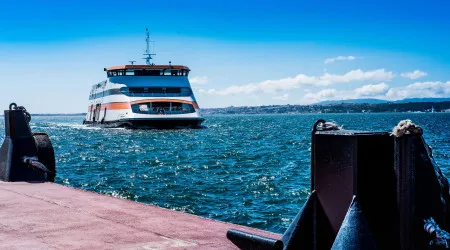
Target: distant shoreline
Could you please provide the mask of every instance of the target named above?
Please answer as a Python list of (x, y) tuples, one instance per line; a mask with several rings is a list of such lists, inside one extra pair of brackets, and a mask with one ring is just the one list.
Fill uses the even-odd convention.
[[(362, 103), (319, 104), (305, 105), (275, 105), (253, 106), (248, 106), (217, 108), (202, 108), (200, 112), (204, 115), (211, 115), (220, 114), (224, 115), (241, 114), (313, 114), (336, 113), (434, 113), (450, 113), (450, 101), (446, 101), (442, 102), (421, 102), (399, 103), (380, 103), (376, 104)], [(87, 113), (69, 113), (65, 114), (43, 113), (32, 114), (32, 116), (85, 116)]]
[(216, 114), (312, 114), (335, 113), (417, 113), (450, 112), (450, 101), (445, 101), (443, 102), (418, 102), (396, 103), (349, 103), (327, 104), (297, 105), (277, 105), (255, 106), (251, 106), (216, 108), (202, 109), (201, 113), (205, 115)]

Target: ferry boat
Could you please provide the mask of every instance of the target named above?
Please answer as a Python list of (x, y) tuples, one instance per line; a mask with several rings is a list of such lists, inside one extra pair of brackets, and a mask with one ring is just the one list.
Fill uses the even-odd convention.
[(150, 51), (149, 44), (149, 32), (146, 28), (146, 40), (147, 46), (144, 56), (146, 65), (135, 65), (133, 60), (130, 65), (115, 66), (104, 69), (107, 79), (92, 86), (89, 97), (88, 111), (83, 123), (92, 126), (99, 126), (113, 128), (121, 127), (132, 128), (170, 128), (185, 127), (198, 128), (204, 120), (200, 114), (200, 110), (192, 90), (188, 77), (190, 70), (187, 66), (179, 65), (172, 65), (170, 61), (168, 65), (155, 65), (151, 60), (153, 55)]

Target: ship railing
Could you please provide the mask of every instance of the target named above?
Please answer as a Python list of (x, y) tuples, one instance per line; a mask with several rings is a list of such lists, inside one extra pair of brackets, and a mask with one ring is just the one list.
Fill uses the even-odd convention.
[(184, 95), (180, 93), (138, 93), (128, 92), (124, 92), (125, 95), (133, 97), (175, 97), (186, 96), (190, 96), (188, 95)]
[(196, 111), (193, 109), (187, 109), (185, 110), (176, 110), (172, 111), (168, 110), (155, 110), (143, 111), (139, 111), (136, 113), (143, 114), (160, 115), (173, 115), (182, 114), (193, 113)]

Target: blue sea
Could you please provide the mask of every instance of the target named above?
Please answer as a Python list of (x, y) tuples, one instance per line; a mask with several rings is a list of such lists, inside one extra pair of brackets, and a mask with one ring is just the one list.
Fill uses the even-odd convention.
[[(433, 149), (434, 157), (446, 176), (450, 176), (450, 113), (393, 113), (389, 114), (322, 114), (300, 115), (296, 114), (262, 115), (214, 115), (206, 116), (205, 129), (153, 130), (100, 129), (82, 125), (83, 116), (33, 116), (30, 124), (34, 132), (45, 132), (49, 134), (55, 149), (57, 168), (56, 182), (68, 186), (96, 192), (120, 198), (137, 201), (218, 220), (239, 224), (279, 233), (284, 231), (306, 200), (309, 192), (311, 128), (315, 121), (319, 119), (334, 121), (348, 129), (376, 131), (390, 131), (401, 119), (410, 119), (424, 129), (424, 137)], [(2, 128), (0, 138), (3, 142), (4, 132)], [(4, 127), (3, 119), (0, 128)]]

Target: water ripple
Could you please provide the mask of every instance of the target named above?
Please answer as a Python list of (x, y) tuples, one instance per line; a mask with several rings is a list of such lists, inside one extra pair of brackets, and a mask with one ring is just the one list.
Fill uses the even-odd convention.
[[(336, 121), (348, 129), (357, 129), (375, 131), (390, 131), (400, 120), (408, 118), (423, 127), (425, 132), (424, 137), (433, 148), (434, 154), (444, 173), (449, 177), (450, 153), (450, 133), (447, 128), (435, 124), (447, 124), (450, 119), (450, 114), (316, 114), (314, 115), (261, 115), (207, 116), (205, 124), (208, 128), (196, 130), (145, 130), (105, 129), (91, 128), (81, 125), (83, 117), (33, 117), (31, 125), (34, 131), (45, 132), (51, 136), (57, 160), (57, 173), (56, 182), (65, 185), (97, 192), (120, 198), (133, 200), (215, 219), (249, 226), (280, 233), (284, 231), (309, 196), (310, 174), (310, 132), (312, 124), (319, 118)], [(3, 130), (0, 139), (4, 138)], [(2, 120), (0, 126), (5, 126)]]

